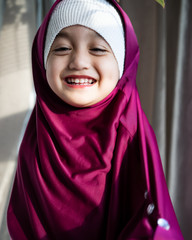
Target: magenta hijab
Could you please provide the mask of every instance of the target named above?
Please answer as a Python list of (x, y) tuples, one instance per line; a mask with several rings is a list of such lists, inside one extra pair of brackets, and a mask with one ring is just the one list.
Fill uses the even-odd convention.
[(19, 152), (17, 170), (7, 215), (9, 232), (12, 240), (75, 240), (80, 239), (91, 240), (164, 239), (183, 240), (168, 193), (155, 136), (142, 110), (136, 86), (136, 75), (139, 56), (139, 50), (137, 40), (129, 18), (114, 0), (110, 1), (120, 13), (124, 24), (126, 44), (125, 71), (112, 93), (99, 103), (86, 108), (77, 108), (67, 105), (54, 94), (48, 85), (46, 78), (46, 74), (43, 63), (43, 53), (46, 31), (49, 19), (55, 6), (61, 1), (57, 0), (54, 4), (41, 26), (35, 38), (32, 51), (32, 59), (34, 83), (37, 96), (37, 100), (25, 133)]

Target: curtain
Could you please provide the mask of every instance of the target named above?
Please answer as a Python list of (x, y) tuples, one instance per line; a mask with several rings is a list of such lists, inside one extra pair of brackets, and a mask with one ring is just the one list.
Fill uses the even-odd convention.
[(191, 185), (192, 179), (192, 81), (192, 0), (172, 0), (166, 1), (166, 7), (164, 9), (154, 1), (144, 0), (121, 0), (121, 5), (130, 17), (137, 35), (140, 47), (141, 54), (137, 79), (137, 83), (143, 108), (155, 131), (157, 138), (165, 174), (171, 197), (178, 219), (181, 229), (186, 240), (192, 239), (192, 225), (191, 221), (192, 209), (192, 189)]
[(0, 0), (0, 30), (1, 30), (3, 19), (4, 14), (5, 6), (4, 7), (5, 3), (4, 0)]
[(43, 18), (49, 10), (52, 5), (55, 1), (56, 0), (37, 0), (35, 1), (36, 9), (36, 22), (37, 28), (40, 26), (43, 19)]
[(192, 189), (191, 185), (192, 181), (192, 173), (191, 175), (192, 167), (192, 0), (181, 0), (179, 28), (177, 50), (175, 72), (174, 78), (175, 82), (173, 86), (174, 91), (173, 98), (173, 109), (171, 121), (171, 131), (169, 160), (170, 164), (169, 171), (169, 185), (170, 191), (177, 214), (181, 224), (185, 239), (192, 239), (192, 223), (191, 219), (192, 211)]

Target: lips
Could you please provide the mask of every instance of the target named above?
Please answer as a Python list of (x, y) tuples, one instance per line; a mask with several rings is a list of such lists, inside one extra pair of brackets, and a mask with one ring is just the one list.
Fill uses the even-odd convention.
[(73, 76), (71, 77), (67, 77), (65, 78), (65, 82), (70, 85), (77, 86), (88, 86), (93, 85), (96, 81), (95, 79), (85, 76)]

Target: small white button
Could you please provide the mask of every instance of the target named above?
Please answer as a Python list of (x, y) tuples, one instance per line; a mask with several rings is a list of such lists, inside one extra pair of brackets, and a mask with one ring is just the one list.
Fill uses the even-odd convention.
[(147, 210), (148, 215), (151, 215), (153, 212), (155, 207), (156, 206), (152, 203), (148, 205)]
[(165, 230), (169, 230), (170, 229), (170, 225), (168, 221), (166, 219), (160, 218), (159, 218), (157, 222), (159, 226), (165, 229)]
[(148, 197), (148, 191), (145, 191), (144, 196), (145, 199), (149, 198)]

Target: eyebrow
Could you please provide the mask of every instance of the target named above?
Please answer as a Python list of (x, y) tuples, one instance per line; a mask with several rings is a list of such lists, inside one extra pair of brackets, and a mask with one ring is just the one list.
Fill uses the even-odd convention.
[(57, 38), (69, 38), (69, 34), (66, 32), (62, 32), (62, 31), (58, 33), (56, 37)]

